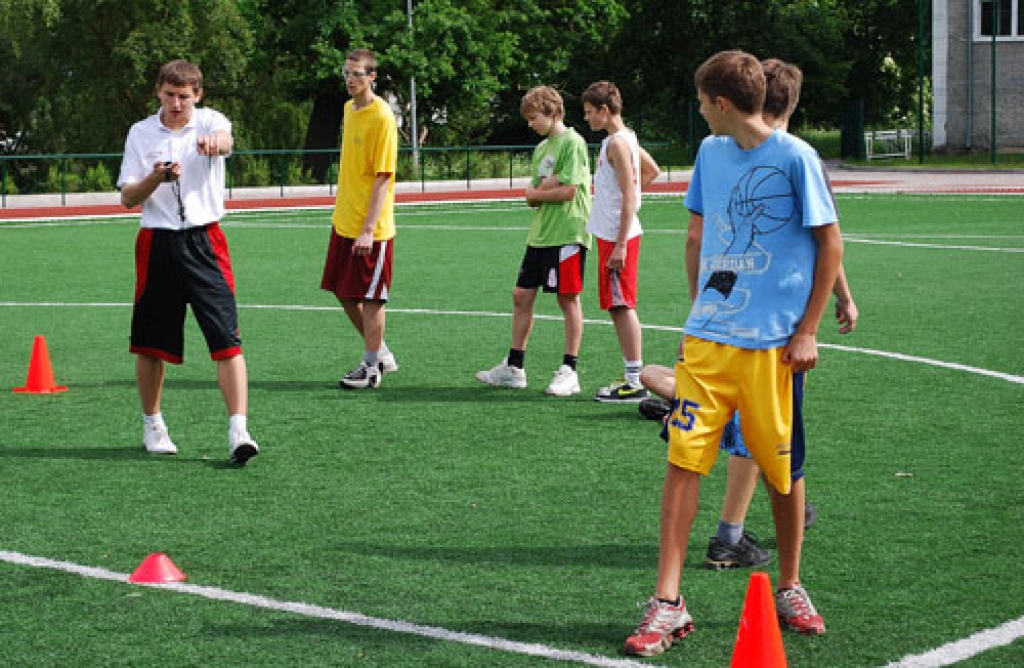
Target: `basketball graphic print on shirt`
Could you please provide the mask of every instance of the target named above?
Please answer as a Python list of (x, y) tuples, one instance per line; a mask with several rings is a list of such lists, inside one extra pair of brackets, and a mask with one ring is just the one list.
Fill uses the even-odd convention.
[[(772, 257), (758, 242), (758, 237), (769, 235), (785, 226), (796, 217), (794, 188), (786, 174), (777, 168), (760, 166), (747, 171), (732, 188), (727, 214), (724, 218), (717, 216), (712, 219), (709, 233), (717, 234), (725, 246), (725, 252), (702, 258), (702, 269), (710, 274), (704, 286), (701, 313), (709, 323), (719, 314), (736, 312), (746, 308), (749, 298), (749, 291), (736, 287), (742, 275), (760, 274), (768, 270)], [(717, 294), (718, 299), (710, 298), (709, 291)]]

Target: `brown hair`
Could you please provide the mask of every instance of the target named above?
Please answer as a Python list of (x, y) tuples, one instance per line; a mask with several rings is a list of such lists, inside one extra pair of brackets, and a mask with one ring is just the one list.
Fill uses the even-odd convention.
[(562, 98), (556, 90), (548, 86), (538, 86), (529, 90), (523, 97), (521, 103), (521, 114), (525, 117), (533, 113), (540, 113), (558, 120), (564, 118), (564, 103)]
[(602, 106), (607, 106), (609, 111), (613, 115), (621, 115), (623, 106), (620, 91), (614, 83), (606, 81), (599, 81), (591, 84), (582, 95), (582, 102), (587, 103), (598, 109)]
[(178, 59), (165, 64), (159, 69), (156, 85), (158, 89), (166, 83), (176, 87), (191, 86), (197, 92), (203, 88), (202, 74), (198, 66), (186, 60)]
[(764, 104), (766, 83), (764, 73), (760, 63), (756, 57), (739, 50), (721, 51), (707, 59), (696, 71), (694, 81), (698, 92), (702, 92), (712, 100), (722, 97), (726, 98), (740, 111), (749, 114), (761, 113)]
[(785, 62), (779, 59), (773, 58), (762, 61), (766, 82), (766, 93), (763, 114), (782, 120), (787, 119), (792, 115), (798, 105), (802, 84), (802, 71), (796, 66)]
[(368, 49), (362, 48), (358, 48), (349, 51), (346, 56), (346, 60), (359, 61), (363, 62), (367, 72), (375, 72), (377, 68), (377, 61), (374, 52)]

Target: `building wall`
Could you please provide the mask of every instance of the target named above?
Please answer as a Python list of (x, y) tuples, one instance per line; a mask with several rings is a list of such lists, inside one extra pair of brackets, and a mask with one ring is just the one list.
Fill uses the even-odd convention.
[[(990, 150), (992, 146), (992, 38), (973, 39), (973, 33), (978, 31), (972, 26), (974, 6), (979, 0), (933, 0), (933, 30), (934, 148), (939, 151)], [(996, 45), (996, 148), (1024, 148), (1024, 36), (1014, 41), (1002, 40)], [(1020, 11), (1024, 11), (1024, 0), (1021, 0)]]

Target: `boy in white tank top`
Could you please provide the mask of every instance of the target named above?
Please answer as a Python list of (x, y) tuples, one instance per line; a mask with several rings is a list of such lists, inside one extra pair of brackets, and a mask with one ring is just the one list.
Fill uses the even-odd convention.
[(595, 401), (611, 403), (638, 403), (648, 395), (640, 380), (640, 372), (643, 366), (641, 328), (636, 312), (637, 275), (642, 228), (637, 215), (641, 204), (641, 188), (654, 180), (661, 173), (657, 164), (639, 144), (633, 131), (623, 123), (621, 94), (613, 82), (599, 81), (590, 85), (582, 95), (584, 115), (592, 130), (605, 130), (608, 134), (600, 148), (594, 179), (594, 198), (586, 230), (597, 238), (599, 294), (601, 308), (608, 311), (615, 327), (624, 361), (624, 376), (597, 391)]

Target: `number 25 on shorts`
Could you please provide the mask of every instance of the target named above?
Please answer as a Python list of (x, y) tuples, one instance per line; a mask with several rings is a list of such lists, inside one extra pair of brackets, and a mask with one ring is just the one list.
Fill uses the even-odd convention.
[(673, 402), (673, 409), (671, 421), (672, 426), (681, 430), (689, 432), (693, 428), (696, 418), (695, 411), (701, 407), (698, 403), (688, 400), (680, 402), (679, 398), (675, 398)]

